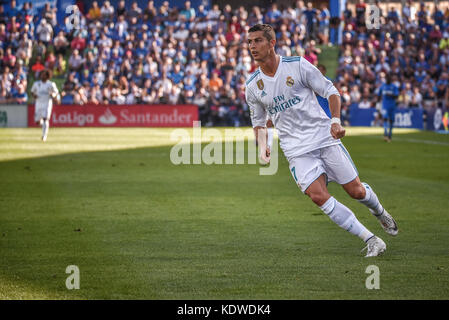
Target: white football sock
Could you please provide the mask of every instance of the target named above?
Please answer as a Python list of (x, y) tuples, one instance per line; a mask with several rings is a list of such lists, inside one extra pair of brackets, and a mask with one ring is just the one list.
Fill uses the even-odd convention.
[(375, 235), (369, 231), (359, 222), (352, 211), (344, 205), (338, 202), (334, 197), (331, 197), (320, 207), (325, 214), (329, 216), (329, 218), (342, 228), (355, 235), (361, 238), (365, 242), (369, 239)]
[(47, 137), (49, 128), (49, 120), (47, 119), (48, 120), (44, 120), (42, 126), (42, 138)]
[(365, 188), (366, 192), (366, 195), (364, 199), (357, 200), (361, 203), (365, 205), (369, 208), (373, 210), (373, 215), (378, 216), (382, 214), (384, 210), (383, 206), (380, 203), (377, 196), (372, 189), (367, 183), (362, 182), (362, 184)]
[(270, 149), (271, 151), (272, 147), (274, 132), (274, 128), (266, 128), (269, 130), (267, 130), (268, 132), (267, 145)]

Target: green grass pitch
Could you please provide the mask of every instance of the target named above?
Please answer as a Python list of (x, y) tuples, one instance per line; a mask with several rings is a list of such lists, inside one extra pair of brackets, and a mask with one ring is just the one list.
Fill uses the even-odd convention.
[[(371, 185), (384, 205), (398, 221), (400, 231), (397, 237), (388, 236), (364, 206), (349, 198), (338, 185), (331, 183), (328, 188), (337, 199), (351, 208), (362, 223), (385, 240), (388, 249), (383, 256), (366, 260), (360, 252), (364, 243), (332, 223), (295, 185), (284, 157), (281, 153), (277, 175), (260, 176), (258, 165), (175, 165), (170, 162), (170, 129), (51, 129), (48, 142), (40, 142), (40, 129), (0, 129), (0, 299), (449, 299), (449, 136), (426, 132), (395, 130), (394, 142), (387, 144), (381, 140), (381, 129), (347, 128), (348, 134), (343, 141), (358, 168), (361, 179)], [(369, 290), (365, 288), (366, 268), (374, 264), (380, 269), (380, 290)], [(77, 265), (80, 271), (80, 290), (68, 290), (65, 285), (67, 265)]]

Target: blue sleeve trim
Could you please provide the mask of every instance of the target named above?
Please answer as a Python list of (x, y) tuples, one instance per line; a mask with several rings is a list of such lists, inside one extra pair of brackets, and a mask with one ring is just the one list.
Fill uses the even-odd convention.
[(246, 85), (250, 85), (249, 84), (260, 72), (258, 69), (250, 78), (246, 83)]
[(283, 57), (283, 62), (291, 62), (300, 61), (301, 59), (301, 57), (299, 56), (295, 56), (291, 57)]

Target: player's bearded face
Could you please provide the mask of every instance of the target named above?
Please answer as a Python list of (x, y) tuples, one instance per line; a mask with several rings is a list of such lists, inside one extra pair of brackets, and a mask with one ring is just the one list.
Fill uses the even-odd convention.
[(253, 32), (249, 33), (248, 38), (249, 49), (255, 61), (264, 61), (267, 57), (272, 49), (272, 45), (264, 35), (262, 31), (255, 31), (257, 32)]

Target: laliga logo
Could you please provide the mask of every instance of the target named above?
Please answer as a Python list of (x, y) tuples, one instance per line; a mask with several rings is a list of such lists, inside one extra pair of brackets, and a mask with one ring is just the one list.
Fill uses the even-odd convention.
[(116, 123), (117, 119), (117, 117), (115, 117), (109, 108), (107, 108), (104, 114), (99, 117), (98, 120), (101, 123), (105, 125), (110, 125)]
[(55, 124), (75, 124), (79, 126), (83, 126), (86, 124), (93, 124), (94, 122), (94, 115), (92, 114), (78, 114), (76, 111), (72, 113), (70, 111), (69, 113), (55, 114), (52, 115), (52, 122)]

